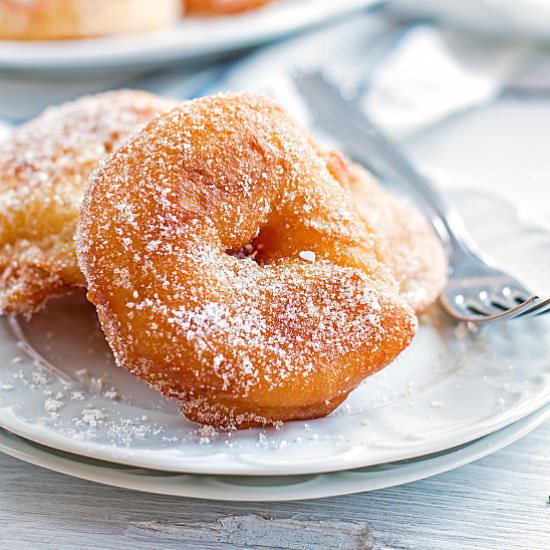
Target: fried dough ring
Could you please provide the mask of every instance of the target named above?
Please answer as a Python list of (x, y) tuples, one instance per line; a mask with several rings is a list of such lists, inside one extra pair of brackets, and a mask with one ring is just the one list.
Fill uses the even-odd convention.
[(82, 205), (78, 245), (79, 262), (88, 283), (88, 298), (96, 305), (99, 319), (118, 364), (180, 402), (182, 413), (192, 420), (228, 429), (271, 424), (279, 421), (320, 417), (332, 411), (363, 379), (386, 365), (410, 343), (417, 325), (413, 311), (398, 298), (396, 281), (384, 262), (384, 248), (353, 207), (348, 193), (330, 170), (326, 158), (309, 137), (278, 105), (263, 97), (244, 94), (208, 97), (189, 102), (154, 120), (117, 151), (92, 178)]
[(0, 0), (0, 39), (21, 40), (42, 40), (84, 38), (140, 32), (161, 28), (178, 21), (181, 11), (181, 0), (115, 0), (26, 0)]
[(86, 284), (78, 265), (75, 251), (74, 238), (82, 196), (89, 175), (116, 145), (153, 116), (172, 107), (173, 103), (146, 93), (134, 91), (119, 91), (101, 94), (49, 109), (36, 119), (20, 127), (7, 139), (0, 143), (0, 311), (4, 313), (20, 313), (29, 314), (41, 308), (49, 297), (65, 293)]
[(371, 225), (382, 234), (387, 243), (388, 257), (399, 285), (402, 298), (414, 308), (417, 313), (422, 313), (435, 302), (446, 284), (448, 267), (446, 253), (440, 240), (434, 233), (423, 214), (411, 203), (390, 193), (379, 184), (372, 174), (358, 164), (347, 162), (339, 153), (331, 153), (331, 165), (334, 170), (339, 172), (341, 180), (345, 181), (353, 197), (355, 204), (366, 223)]
[(218, 15), (227, 15), (255, 9), (267, 4), (270, 0), (184, 0), (184, 7), (186, 11), (191, 14)]

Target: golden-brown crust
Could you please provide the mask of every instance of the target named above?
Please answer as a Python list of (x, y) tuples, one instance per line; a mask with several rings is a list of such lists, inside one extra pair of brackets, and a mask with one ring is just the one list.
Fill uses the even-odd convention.
[(23, 40), (46, 40), (94, 37), (139, 32), (161, 28), (176, 22), (181, 14), (181, 4), (180, 0), (104, 0), (0, 0), (0, 39)]
[(173, 103), (142, 92), (120, 91), (91, 96), (62, 106), (49, 109), (38, 118), (18, 128), (11, 137), (0, 144), (0, 312), (5, 313), (31, 313), (41, 308), (49, 297), (65, 293), (86, 284), (76, 260), (74, 240), (81, 198), (89, 175), (117, 144), (153, 116), (172, 107)]
[(262, 96), (232, 94), (196, 99), (152, 121), (109, 158), (91, 180), (82, 205), (78, 245), (79, 260), (103, 328), (118, 363), (166, 394), (180, 400), (183, 414), (194, 420), (224, 428), (264, 425), (286, 420), (317, 417), (329, 413), (367, 376), (384, 367), (408, 345), (415, 333), (416, 319), (411, 309), (398, 297), (397, 284), (384, 259), (385, 249), (375, 231), (358, 215), (342, 182), (332, 174), (325, 155), (281, 108)]
[(186, 12), (190, 14), (213, 15), (227, 15), (256, 9), (268, 3), (271, 0), (184, 0), (184, 5)]

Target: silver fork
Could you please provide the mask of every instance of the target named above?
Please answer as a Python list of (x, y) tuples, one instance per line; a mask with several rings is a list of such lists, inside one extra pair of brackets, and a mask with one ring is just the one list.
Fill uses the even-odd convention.
[(446, 248), (449, 262), (449, 276), (448, 283), (440, 297), (441, 304), (449, 315), (460, 321), (476, 323), (485, 323), (537, 315), (550, 311), (550, 299), (541, 299), (510, 274), (496, 266), (494, 261), (478, 250), (472, 241), (458, 212), (447, 203), (427, 179), (417, 172), (413, 166), (370, 120), (354, 100), (345, 98), (339, 88), (326, 79), (321, 72), (298, 72), (292, 77), (298, 91), (305, 100), (319, 127), (339, 140), (345, 147), (350, 155), (370, 168), (380, 176), (388, 179), (411, 197), (427, 217)]

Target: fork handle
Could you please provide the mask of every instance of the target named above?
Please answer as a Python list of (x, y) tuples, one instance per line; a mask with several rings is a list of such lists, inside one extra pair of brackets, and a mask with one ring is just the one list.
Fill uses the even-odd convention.
[(344, 97), (339, 87), (331, 82), (321, 73), (299, 72), (293, 75), (293, 81), (302, 96), (307, 99), (307, 104), (317, 124), (329, 134), (335, 136), (346, 148), (348, 153), (358, 161), (372, 169), (377, 175), (391, 179), (407, 192), (425, 215), (444, 244), (449, 260), (449, 264), (454, 272), (458, 268), (468, 271), (471, 264), (479, 264), (480, 258), (488, 265), (492, 264), (477, 249), (471, 240), (460, 215), (456, 210), (448, 205), (442, 196), (425, 177), (421, 175), (399, 150), (369, 118), (356, 101)]
[(350, 154), (362, 163), (368, 166), (380, 176), (388, 177), (407, 191), (429, 220), (433, 228), (445, 245), (452, 266), (458, 260), (457, 256), (471, 255), (474, 247), (461, 217), (455, 208), (450, 207), (438, 190), (422, 175), (413, 166), (398, 149), (370, 120), (359, 107), (355, 104), (353, 117), (345, 120), (345, 132), (338, 132), (338, 138), (344, 142)]

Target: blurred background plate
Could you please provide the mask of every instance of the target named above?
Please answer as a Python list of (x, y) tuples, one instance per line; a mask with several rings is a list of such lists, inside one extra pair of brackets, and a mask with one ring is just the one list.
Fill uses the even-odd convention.
[(75, 70), (79, 71), (120, 67), (146, 67), (173, 62), (207, 57), (264, 43), (362, 8), (380, 3), (375, 0), (279, 0), (261, 9), (235, 16), (199, 18), (184, 18), (181, 23), (171, 28), (153, 33), (116, 37), (68, 41), (42, 41), (38, 42), (0, 41), (0, 70)]
[(546, 0), (469, 0), (465, 1), (449, 0), (392, 0), (389, 4), (390, 10), (397, 14), (409, 17), (428, 17), (444, 24), (470, 29), (497, 36), (508, 37), (512, 36), (530, 38), (547, 41), (550, 36), (550, 2)]

